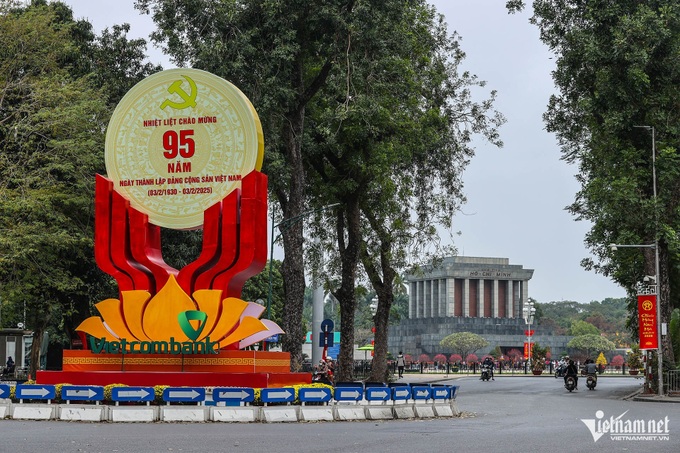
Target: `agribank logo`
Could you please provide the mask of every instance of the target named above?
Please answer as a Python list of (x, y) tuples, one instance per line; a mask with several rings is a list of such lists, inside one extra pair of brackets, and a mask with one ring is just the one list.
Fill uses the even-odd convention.
[(633, 420), (623, 418), (627, 411), (615, 418), (612, 416), (607, 419), (604, 418), (604, 411), (598, 410), (595, 414), (596, 419), (581, 419), (588, 429), (593, 437), (595, 443), (604, 435), (609, 435), (610, 439), (616, 441), (645, 440), (670, 441), (669, 421), (668, 416), (657, 420), (652, 419), (648, 420), (643, 420), (639, 419)]

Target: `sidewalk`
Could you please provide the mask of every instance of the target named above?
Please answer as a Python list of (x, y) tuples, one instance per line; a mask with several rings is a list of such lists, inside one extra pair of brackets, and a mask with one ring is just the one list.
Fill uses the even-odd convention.
[(652, 402), (659, 403), (680, 403), (680, 394), (676, 393), (669, 395), (660, 396), (657, 394), (644, 394), (642, 389), (641, 389), (623, 399), (630, 399), (634, 401)]

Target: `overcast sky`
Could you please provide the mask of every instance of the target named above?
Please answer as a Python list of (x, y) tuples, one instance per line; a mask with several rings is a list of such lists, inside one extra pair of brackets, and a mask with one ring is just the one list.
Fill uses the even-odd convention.
[[(528, 23), (529, 12), (509, 16), (505, 10), (505, 0), (429, 0), (445, 17), (451, 31), (457, 31), (462, 37), (462, 46), (467, 56), (463, 67), (488, 82), (487, 88), (499, 91), (496, 106), (508, 120), (501, 130), (504, 147), (499, 149), (483, 141), (476, 142), (477, 153), (463, 176), (468, 202), (454, 221), (454, 239), (460, 255), (483, 257), (502, 257), (536, 272), (529, 284), (529, 295), (540, 302), (572, 300), (584, 303), (609, 297), (625, 297), (625, 291), (603, 276), (581, 269), (580, 260), (590, 255), (582, 243), (590, 225), (575, 221), (563, 208), (573, 201), (578, 186), (573, 176), (577, 169), (562, 162), (554, 135), (546, 133), (541, 116), (554, 89), (550, 75), (553, 65), (550, 54), (539, 40), (537, 29)], [(112, 24), (131, 23), (130, 37), (147, 37), (154, 27), (150, 17), (139, 15), (133, 7), (134, 0), (62, 0), (72, 7), (75, 17), (90, 20), (97, 33)], [(149, 44), (150, 61), (172, 67), (160, 52)]]

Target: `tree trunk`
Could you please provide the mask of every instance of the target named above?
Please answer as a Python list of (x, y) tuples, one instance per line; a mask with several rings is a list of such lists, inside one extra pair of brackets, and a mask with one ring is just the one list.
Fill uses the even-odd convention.
[(288, 185), (279, 185), (276, 192), (283, 211), (283, 222), (290, 221), (279, 227), (283, 238), (284, 256), (282, 267), (285, 297), (283, 317), (283, 328), (286, 333), (282, 339), (282, 349), (290, 353), (291, 357), (291, 371), (300, 371), (303, 362), (302, 349), (305, 334), (302, 324), (302, 316), (305, 287), (305, 272), (303, 254), (303, 213), (305, 205), (305, 185), (306, 175), (303, 164), (300, 140), (302, 136), (305, 109), (301, 107), (299, 111), (291, 113), (287, 118), (286, 143), (286, 161), (288, 169)]
[(387, 346), (388, 338), (389, 316), (394, 297), (394, 282), (396, 274), (390, 263), (391, 243), (386, 234), (377, 224), (374, 228), (381, 236), (380, 267), (375, 266), (372, 257), (362, 252), (362, 260), (370, 281), (377, 294), (378, 304), (374, 319), (375, 332), (374, 341), (374, 354), (370, 377), (371, 381), (386, 381), (388, 376), (387, 363)]
[(361, 234), (360, 229), (360, 211), (356, 198), (353, 198), (346, 203), (346, 213), (340, 212), (337, 225), (337, 233), (341, 265), (341, 286), (334, 294), (340, 305), (341, 325), (341, 335), (339, 359), (339, 371), (337, 381), (353, 381), (354, 355), (354, 322), (357, 303), (355, 289), (356, 272), (359, 260)]
[(30, 379), (36, 380), (37, 372), (40, 367), (40, 352), (42, 343), (44, 328), (38, 326), (33, 332), (33, 340), (31, 348), (30, 360), (29, 373)]

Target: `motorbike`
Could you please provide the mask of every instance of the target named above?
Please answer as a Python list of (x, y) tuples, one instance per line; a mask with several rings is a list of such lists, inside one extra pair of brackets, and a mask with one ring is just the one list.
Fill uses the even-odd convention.
[(565, 388), (570, 392), (572, 392), (576, 387), (576, 378), (573, 376), (567, 376), (565, 380)]
[(565, 364), (559, 364), (555, 370), (555, 374), (554, 376), (555, 378), (564, 377), (566, 373), (567, 365)]
[(332, 386), (334, 385), (332, 377), (328, 372), (324, 371), (315, 371), (312, 377), (312, 383), (319, 383), (326, 384)]
[(481, 380), (485, 381), (489, 381), (491, 377), (491, 371), (489, 366), (487, 365), (482, 365), (481, 370)]
[(594, 390), (597, 384), (597, 375), (595, 374), (587, 374), (586, 383), (587, 388), (590, 390)]

